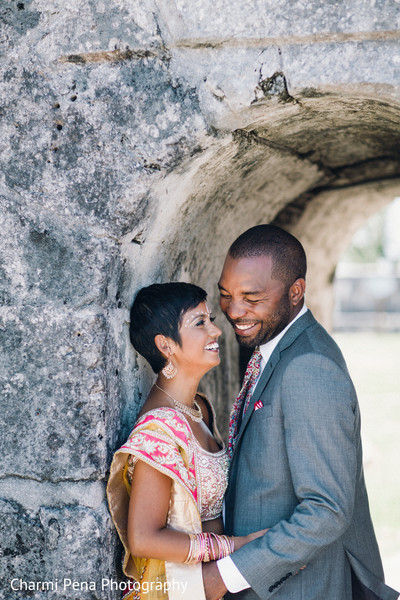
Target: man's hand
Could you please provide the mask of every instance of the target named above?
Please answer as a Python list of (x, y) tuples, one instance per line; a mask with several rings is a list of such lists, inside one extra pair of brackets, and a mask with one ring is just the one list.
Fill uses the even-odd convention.
[(208, 563), (203, 563), (202, 568), (204, 591), (205, 589), (206, 600), (217, 600), (223, 597), (227, 590), (223, 581), (221, 577), (215, 560)]

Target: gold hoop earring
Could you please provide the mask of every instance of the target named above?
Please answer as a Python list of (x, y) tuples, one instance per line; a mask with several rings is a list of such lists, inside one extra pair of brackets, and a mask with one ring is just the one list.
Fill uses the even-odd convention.
[(169, 360), (167, 364), (163, 368), (161, 372), (167, 379), (171, 379), (175, 377), (178, 371), (171, 361), (170, 357)]

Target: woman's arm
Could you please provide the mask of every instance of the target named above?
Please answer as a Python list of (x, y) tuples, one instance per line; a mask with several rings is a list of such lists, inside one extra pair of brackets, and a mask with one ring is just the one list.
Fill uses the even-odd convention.
[(167, 529), (166, 525), (170, 499), (172, 479), (150, 466), (140, 459), (136, 464), (133, 472), (128, 517), (128, 530), (127, 530), (129, 549), (133, 556), (153, 558), (183, 563), (189, 552), (190, 541), (188, 535), (171, 529)]
[[(152, 558), (174, 562), (183, 563), (188, 556), (190, 545), (190, 539), (188, 534), (170, 529), (166, 527), (171, 490), (172, 479), (140, 460), (136, 463), (133, 473), (129, 507), (127, 532), (129, 549), (133, 556)], [(258, 532), (247, 536), (234, 538), (235, 550), (265, 532)]]

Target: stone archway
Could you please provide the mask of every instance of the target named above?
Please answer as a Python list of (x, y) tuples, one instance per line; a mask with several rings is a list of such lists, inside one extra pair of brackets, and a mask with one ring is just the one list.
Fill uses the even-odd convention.
[[(397, 125), (400, 120), (400, 106), (371, 98), (330, 94), (305, 95), (297, 101), (292, 98), (256, 103), (240, 117), (241, 125), (230, 134), (214, 139), (203, 154), (189, 160), (159, 183), (152, 191), (153, 211), (146, 224), (125, 237), (124, 251), (132, 267), (131, 280), (135, 284), (126, 291), (132, 297), (138, 273), (142, 273), (141, 285), (156, 280), (184, 279), (198, 283), (208, 290), (212, 305), (217, 306), (216, 284), (227, 248), (237, 235), (252, 225), (264, 222), (273, 222), (289, 230), (301, 240), (307, 251), (309, 266), (307, 303), (319, 319), (330, 329), (332, 309), (332, 280), (337, 262), (355, 232), (368, 217), (394, 198), (400, 189), (400, 138)], [(238, 350), (229, 327), (221, 316), (220, 323), (225, 333), (223, 342), (224, 366), (221, 373), (210, 374), (205, 384), (214, 397), (220, 398), (219, 409), (225, 421), (228, 403), (225, 396), (233, 397), (238, 384)]]

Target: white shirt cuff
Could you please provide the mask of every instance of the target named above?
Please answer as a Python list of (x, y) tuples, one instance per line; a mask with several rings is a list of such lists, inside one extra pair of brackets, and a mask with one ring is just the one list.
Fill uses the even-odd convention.
[(251, 587), (235, 565), (230, 556), (217, 560), (217, 566), (222, 579), (229, 592), (236, 593)]

